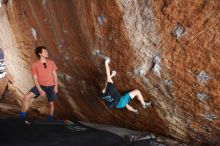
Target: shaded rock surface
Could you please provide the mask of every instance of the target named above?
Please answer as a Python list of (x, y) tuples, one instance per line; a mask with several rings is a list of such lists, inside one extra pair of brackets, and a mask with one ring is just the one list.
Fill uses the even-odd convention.
[[(2, 132), (0, 133), (1, 137), (0, 140), (1, 140), (0, 144), (3, 146), (8, 146), (13, 145), (17, 146), (21, 145), (25, 145), (36, 146), (36, 145), (49, 146), (53, 145), (55, 146), (62, 145), (67, 146), (76, 145), (80, 146), (89, 145), (101, 145), (105, 146), (120, 145), (129, 145), (129, 141), (113, 134), (90, 128), (80, 124), (75, 124), (71, 126), (66, 126), (44, 125), (37, 125), (35, 124), (27, 125), (17, 119), (1, 119), (0, 121)], [(7, 129), (11, 129), (10, 131)]]
[[(38, 145), (45, 146), (52, 146), (50, 145), (56, 146), (60, 145), (69, 146), (74, 145), (81, 146), (90, 145), (113, 146), (111, 145), (130, 146), (167, 146), (165, 145), (174, 146), (187, 146), (187, 145), (179, 143), (170, 139), (161, 137), (153, 138), (146, 134), (140, 138), (133, 140), (127, 137), (130, 136), (137, 137), (137, 133), (141, 137), (140, 132), (135, 131), (136, 135), (135, 136), (131, 135), (134, 131), (122, 128), (106, 125), (102, 125), (90, 123), (82, 124), (81, 122), (73, 121), (75, 122), (69, 121), (70, 125), (65, 125), (57, 121), (52, 122), (48, 122), (44, 120), (35, 119), (31, 119), (31, 123), (29, 120), (29, 124), (25, 124), (22, 120), (14, 118), (10, 118), (6, 119), (0, 119), (0, 126), (1, 130), (0, 137), (0, 142), (1, 146), (8, 146), (12, 145), (16, 146), (25, 145), (34, 146)], [(118, 137), (118, 133), (123, 133), (128, 136), (119, 136)], [(110, 131), (119, 131), (115, 135), (114, 132), (107, 132)], [(9, 131), (9, 127), (11, 130)], [(120, 131), (117, 130), (120, 129)]]
[[(2, 94), (0, 110), (5, 116), (18, 114), (24, 94), (28, 92), (34, 84), (30, 73), (30, 64), (37, 59), (34, 54), (34, 48), (38, 45), (45, 45), (48, 49), (51, 59), (55, 60), (58, 67), (59, 89), (59, 98), (56, 104), (56, 117), (61, 118), (75, 119), (99, 123), (108, 123), (133, 129), (152, 132), (165, 135), (195, 145), (219, 145), (220, 121), (219, 73), (220, 35), (220, 12), (220, 1), (216, 0), (180, 0), (113, 0), (64, 0), (15, 0), (7, 0), (0, 6), (0, 47), (4, 51), (7, 68), (7, 77), (1, 79), (0, 92)], [(140, 115), (136, 116), (125, 110), (109, 110), (97, 96), (105, 77), (103, 62), (104, 57), (111, 57), (111, 67), (118, 73), (115, 79), (116, 86), (121, 93), (138, 88), (143, 93), (145, 100), (152, 100), (154, 107), (147, 110), (142, 110), (137, 101), (133, 101), (132, 105), (140, 108)], [(46, 98), (38, 98), (32, 102), (31, 109), (29, 115), (39, 117), (47, 113)]]

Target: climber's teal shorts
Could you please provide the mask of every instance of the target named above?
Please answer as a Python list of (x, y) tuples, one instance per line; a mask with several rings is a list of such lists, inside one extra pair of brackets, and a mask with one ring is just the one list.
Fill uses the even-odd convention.
[(118, 109), (123, 108), (127, 105), (125, 104), (128, 104), (129, 103), (131, 99), (129, 95), (129, 92), (125, 94), (126, 95), (121, 96), (119, 101), (116, 105), (116, 108), (120, 108)]

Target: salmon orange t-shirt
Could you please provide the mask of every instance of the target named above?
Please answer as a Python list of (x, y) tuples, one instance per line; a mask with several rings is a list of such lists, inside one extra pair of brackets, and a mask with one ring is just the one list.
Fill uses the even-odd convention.
[(39, 61), (34, 62), (31, 67), (31, 70), (33, 75), (37, 75), (37, 77), (38, 81), (41, 86), (51, 86), (55, 85), (55, 83), (53, 75), (53, 71), (57, 70), (57, 67), (53, 60), (48, 60), (46, 61), (46, 65), (45, 65), (38, 60)]

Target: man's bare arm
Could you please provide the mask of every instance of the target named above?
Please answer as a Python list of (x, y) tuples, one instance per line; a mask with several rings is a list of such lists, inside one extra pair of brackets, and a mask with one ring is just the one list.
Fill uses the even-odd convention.
[(106, 86), (102, 89), (102, 93), (105, 93), (107, 85), (108, 81), (109, 82), (113, 83), (112, 77), (111, 77), (109, 63), (110, 63), (110, 59), (108, 58), (106, 58), (105, 61), (105, 67), (107, 79), (105, 85)]
[(56, 94), (58, 91), (58, 87), (57, 78), (57, 74), (55, 70), (54, 69), (53, 74), (55, 85), (54, 89)]
[(109, 66), (110, 60), (108, 57), (105, 61), (105, 65), (106, 73), (107, 77), (110, 77), (110, 70)]
[(45, 93), (40, 86), (39, 82), (38, 81), (37, 75), (33, 75), (33, 77), (35, 85), (37, 88), (41, 96), (45, 96)]

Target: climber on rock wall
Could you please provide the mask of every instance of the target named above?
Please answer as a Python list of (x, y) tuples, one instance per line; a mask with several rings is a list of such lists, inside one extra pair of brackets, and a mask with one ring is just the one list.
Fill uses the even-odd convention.
[(43, 46), (40, 46), (35, 49), (35, 50), (36, 55), (40, 58), (32, 64), (31, 69), (35, 85), (24, 97), (24, 98), (21, 111), (19, 116), (20, 116), (21, 119), (25, 119), (26, 118), (26, 114), (29, 107), (29, 103), (32, 98), (36, 98), (39, 96), (47, 96), (48, 101), (49, 103), (49, 107), (48, 105), (49, 112), (48, 121), (52, 121), (53, 120), (54, 106), (54, 102), (57, 98), (58, 87), (57, 82), (57, 75), (56, 73), (57, 67), (53, 60), (48, 60), (48, 53), (47, 49)]
[(150, 106), (151, 106), (151, 102), (145, 102), (141, 93), (138, 89), (136, 89), (132, 91), (126, 93), (125, 95), (121, 96), (120, 94), (115, 87), (113, 83), (113, 82), (112, 78), (116, 75), (116, 71), (112, 71), (110, 74), (109, 62), (110, 64), (110, 60), (111, 59), (107, 58), (105, 60), (105, 67), (106, 71), (107, 79), (105, 86), (105, 88), (101, 91), (100, 95), (101, 99), (103, 99), (108, 107), (115, 107), (116, 109), (120, 109), (125, 108), (128, 110), (133, 112), (137, 114), (139, 113), (137, 109), (135, 109), (131, 106), (128, 103), (133, 99), (136, 97), (140, 102), (143, 108), (145, 109)]

